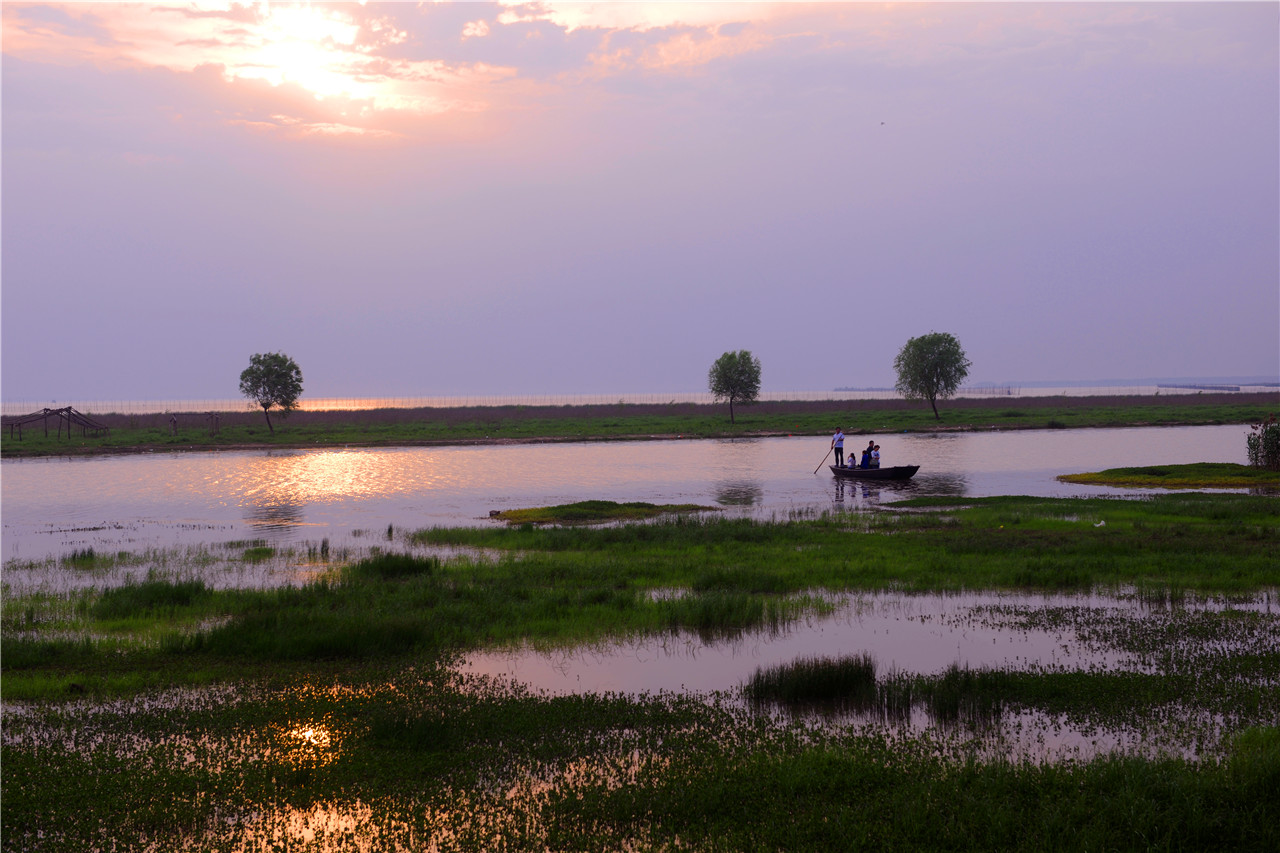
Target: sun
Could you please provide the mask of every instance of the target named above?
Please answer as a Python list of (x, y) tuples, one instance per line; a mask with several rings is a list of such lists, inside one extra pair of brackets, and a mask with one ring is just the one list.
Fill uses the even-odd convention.
[(360, 26), (340, 13), (307, 6), (273, 6), (264, 7), (259, 22), (246, 39), (244, 52), (233, 65), (227, 65), (227, 72), (234, 77), (263, 79), (274, 85), (296, 84), (321, 99), (339, 96), (356, 99), (369, 98), (375, 96), (374, 83), (363, 81), (357, 73), (365, 58), (357, 48)]

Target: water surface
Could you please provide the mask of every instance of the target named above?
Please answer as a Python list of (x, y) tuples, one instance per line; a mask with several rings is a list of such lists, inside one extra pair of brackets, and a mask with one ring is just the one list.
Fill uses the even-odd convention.
[[(489, 523), (490, 511), (595, 499), (704, 504), (733, 512), (783, 516), (795, 510), (853, 509), (914, 495), (982, 496), (1012, 494), (1047, 496), (1138, 493), (1063, 484), (1055, 476), (1112, 467), (1190, 462), (1245, 462), (1245, 426), (1184, 427), (876, 435), (886, 465), (919, 464), (921, 473), (907, 483), (858, 484), (834, 479), (822, 463), (830, 441), (821, 437), (652, 441), (418, 448), (176, 452), (101, 457), (5, 460), (1, 466), (4, 559), (37, 560), (89, 547), (101, 552), (258, 539), (277, 545), (328, 540), (335, 546), (394, 527), (404, 529)], [(856, 452), (869, 436), (850, 436), (848, 446)]]

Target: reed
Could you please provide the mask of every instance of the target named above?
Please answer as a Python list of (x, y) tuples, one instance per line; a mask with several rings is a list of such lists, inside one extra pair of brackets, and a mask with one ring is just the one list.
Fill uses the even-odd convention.
[(374, 556), (358, 561), (347, 572), (347, 577), (353, 580), (400, 580), (432, 575), (440, 569), (440, 559), (433, 557), (425, 557), (401, 553), (388, 553)]
[(202, 580), (177, 581), (163, 580), (152, 577), (142, 582), (135, 582), (103, 591), (98, 599), (87, 609), (95, 619), (119, 619), (168, 613), (184, 608), (189, 608), (202, 600), (209, 600), (211, 593)]
[(871, 655), (865, 654), (838, 658), (822, 657), (804, 657), (787, 664), (757, 670), (744, 687), (744, 695), (756, 708), (778, 703), (794, 710), (812, 708), (834, 711), (846, 710), (867, 711), (880, 706), (880, 695), (877, 686), (875, 662)]

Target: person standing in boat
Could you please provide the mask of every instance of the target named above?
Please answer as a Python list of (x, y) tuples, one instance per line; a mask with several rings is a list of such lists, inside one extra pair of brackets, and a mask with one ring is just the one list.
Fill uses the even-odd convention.
[(838, 427), (833, 437), (831, 446), (834, 450), (836, 467), (844, 467), (844, 454), (843, 450), (844, 436), (841, 428)]
[(880, 445), (874, 445), (870, 455), (870, 467), (876, 469), (880, 468)]

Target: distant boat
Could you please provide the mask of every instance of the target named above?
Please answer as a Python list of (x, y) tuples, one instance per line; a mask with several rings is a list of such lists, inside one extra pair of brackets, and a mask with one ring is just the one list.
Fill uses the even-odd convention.
[(911, 478), (919, 469), (919, 465), (885, 467), (881, 468), (842, 467), (832, 465), (828, 466), (837, 477), (871, 480), (905, 480)]

